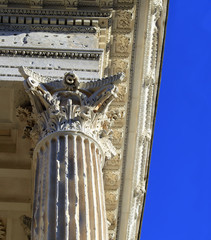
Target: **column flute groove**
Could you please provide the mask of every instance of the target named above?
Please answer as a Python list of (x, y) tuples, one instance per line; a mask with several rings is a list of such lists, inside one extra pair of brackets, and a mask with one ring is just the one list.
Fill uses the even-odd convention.
[(74, 141), (74, 170), (75, 186), (75, 215), (76, 231), (76, 240), (79, 240), (80, 239), (79, 222), (79, 198), (78, 181), (78, 170), (77, 153), (77, 147), (76, 136), (73, 137)]
[[(89, 142), (89, 149), (90, 159), (91, 175), (92, 186), (93, 198), (93, 203), (94, 219), (94, 230), (93, 228), (94, 233), (94, 237), (96, 237), (93, 239), (98, 239), (98, 221), (97, 204), (96, 197), (95, 180), (94, 167), (92, 151), (91, 145)], [(91, 218), (90, 222), (92, 220)]]
[(55, 195), (56, 201), (55, 200), (56, 204), (56, 207), (55, 205), (56, 211), (56, 238), (60, 237), (58, 235), (59, 228), (58, 230), (59, 223), (58, 214), (59, 216), (58, 210), (60, 209), (58, 209), (59, 193), (59, 186), (60, 178), (59, 171), (60, 167), (59, 156), (59, 149), (60, 145), (58, 139), (59, 141), (58, 136), (56, 140), (57, 145), (56, 152), (56, 180), (57, 180), (55, 185), (56, 189), (56, 197)]
[[(57, 210), (56, 207), (56, 198), (53, 196), (56, 196), (57, 188), (57, 166), (56, 162), (57, 150), (57, 142), (55, 138), (54, 138), (50, 140), (50, 145), (49, 152), (50, 150), (49, 159), (49, 190), (48, 207), (48, 225), (47, 238), (48, 240), (52, 239), (56, 239), (57, 218), (56, 215)], [(52, 231), (49, 231), (49, 229), (52, 229)], [(50, 222), (49, 220), (50, 218), (51, 220)]]
[(87, 240), (91, 240), (90, 232), (89, 215), (89, 202), (88, 193), (88, 189), (87, 185), (88, 185), (87, 177), (88, 175), (87, 170), (87, 166), (86, 161), (87, 163), (85, 148), (85, 140), (86, 139), (82, 138), (82, 151), (83, 167), (83, 176), (84, 184), (85, 206), (86, 225), (85, 232), (86, 230), (86, 238)]
[(68, 137), (69, 136), (65, 135), (65, 195), (66, 193), (65, 200), (66, 200), (65, 204), (65, 223), (66, 227), (65, 232), (66, 237), (65, 240), (69, 240), (69, 214), (66, 214), (68, 212), (69, 206), (69, 199), (68, 182), (68, 163), (69, 165), (68, 158)]
[(48, 203), (49, 181), (49, 170), (48, 172), (49, 166), (49, 142), (46, 142), (45, 145), (44, 152), (46, 160), (44, 163), (43, 186), (43, 204), (42, 208), (43, 206), (42, 212), (43, 210), (43, 218), (44, 230), (44, 234), (43, 238), (45, 239), (46, 237), (48, 225), (48, 219), (46, 214), (45, 213), (45, 209), (47, 209), (47, 213), (49, 211), (48, 208)]

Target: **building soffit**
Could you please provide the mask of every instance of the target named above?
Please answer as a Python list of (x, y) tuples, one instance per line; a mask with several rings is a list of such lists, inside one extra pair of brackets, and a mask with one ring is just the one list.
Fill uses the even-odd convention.
[[(31, 0), (17, 2), (22, 8), (17, 8), (16, 1), (0, 1), (1, 24), (0, 30), (25, 32), (26, 30), (30, 32), (70, 33), (74, 34), (78, 32), (89, 34), (97, 38), (95, 49), (82, 49), (51, 48), (14, 46), (0, 46), (0, 56), (21, 57), (36, 57), (56, 59), (69, 59), (83, 61), (95, 60), (100, 67), (92, 71), (98, 71), (98, 77), (111, 75), (121, 72), (125, 72), (125, 78), (119, 89), (118, 97), (111, 105), (107, 117), (114, 119), (112, 141), (118, 152), (111, 160), (106, 162), (103, 170), (107, 216), (109, 228), (109, 239), (137, 239), (141, 216), (143, 212), (143, 206), (145, 195), (150, 150), (152, 145), (152, 138), (161, 63), (161, 54), (163, 46), (164, 30), (166, 15), (167, 0), (144, 0), (140, 1), (126, 0), (102, 1), (51, 1), (45, 0), (41, 1)], [(6, 74), (0, 78), (4, 79), (1, 85), (6, 87)], [(19, 78), (18, 74), (9, 77)], [(3, 68), (11, 68), (2, 64)]]

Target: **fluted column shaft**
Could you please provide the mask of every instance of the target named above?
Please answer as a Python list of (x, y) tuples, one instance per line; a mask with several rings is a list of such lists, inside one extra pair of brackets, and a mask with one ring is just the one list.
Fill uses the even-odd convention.
[(34, 152), (34, 161), (36, 164), (34, 202), (32, 232), (32, 240), (108, 240), (107, 231), (106, 216), (104, 194), (102, 171), (101, 165), (102, 159), (101, 149), (95, 140), (81, 132), (69, 131), (63, 131), (50, 134), (38, 143)]

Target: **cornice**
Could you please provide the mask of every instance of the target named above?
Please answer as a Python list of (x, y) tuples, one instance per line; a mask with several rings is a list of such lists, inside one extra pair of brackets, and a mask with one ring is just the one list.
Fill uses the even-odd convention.
[[(146, 174), (146, 186), (145, 188), (147, 189), (149, 177), (149, 171), (151, 158), (152, 146), (154, 132), (155, 120), (158, 103), (159, 93), (161, 80), (162, 68), (163, 57), (164, 53), (165, 41), (166, 32), (168, 15), (169, 3), (169, 1), (168, 0), (164, 3), (166, 3), (164, 11), (164, 14), (161, 15), (160, 23), (161, 23), (163, 19), (164, 23), (164, 25), (161, 31), (163, 33), (159, 34), (160, 38), (159, 40), (162, 42), (162, 47), (157, 50), (159, 50), (158, 53), (160, 64), (157, 69), (158, 83), (157, 96), (156, 94), (155, 102), (154, 117), (152, 121), (153, 121), (151, 143), (150, 142), (151, 146), (148, 156), (149, 154), (149, 161), (147, 166), (145, 176)], [(143, 201), (142, 210), (140, 218), (140, 223), (139, 228), (138, 239), (140, 239), (143, 216), (146, 198), (146, 192), (145, 192)]]

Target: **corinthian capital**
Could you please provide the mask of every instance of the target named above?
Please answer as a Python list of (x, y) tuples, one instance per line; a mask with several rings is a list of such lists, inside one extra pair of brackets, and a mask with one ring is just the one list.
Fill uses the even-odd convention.
[(24, 86), (30, 98), (33, 110), (33, 114), (35, 119), (35, 124), (34, 129), (36, 129), (38, 141), (47, 135), (57, 131), (68, 131), (72, 130), (76, 131), (80, 131), (98, 140), (101, 144), (107, 154), (111, 153), (115, 154), (115, 151), (108, 137), (110, 129), (111, 120), (107, 118), (105, 114), (109, 105), (117, 95), (117, 84), (122, 80), (124, 76), (122, 73), (95, 81), (81, 82), (75, 73), (71, 72), (65, 73), (63, 80), (53, 80), (50, 78), (44, 77), (27, 68), (23, 67), (19, 69), (21, 74), (25, 79)]

